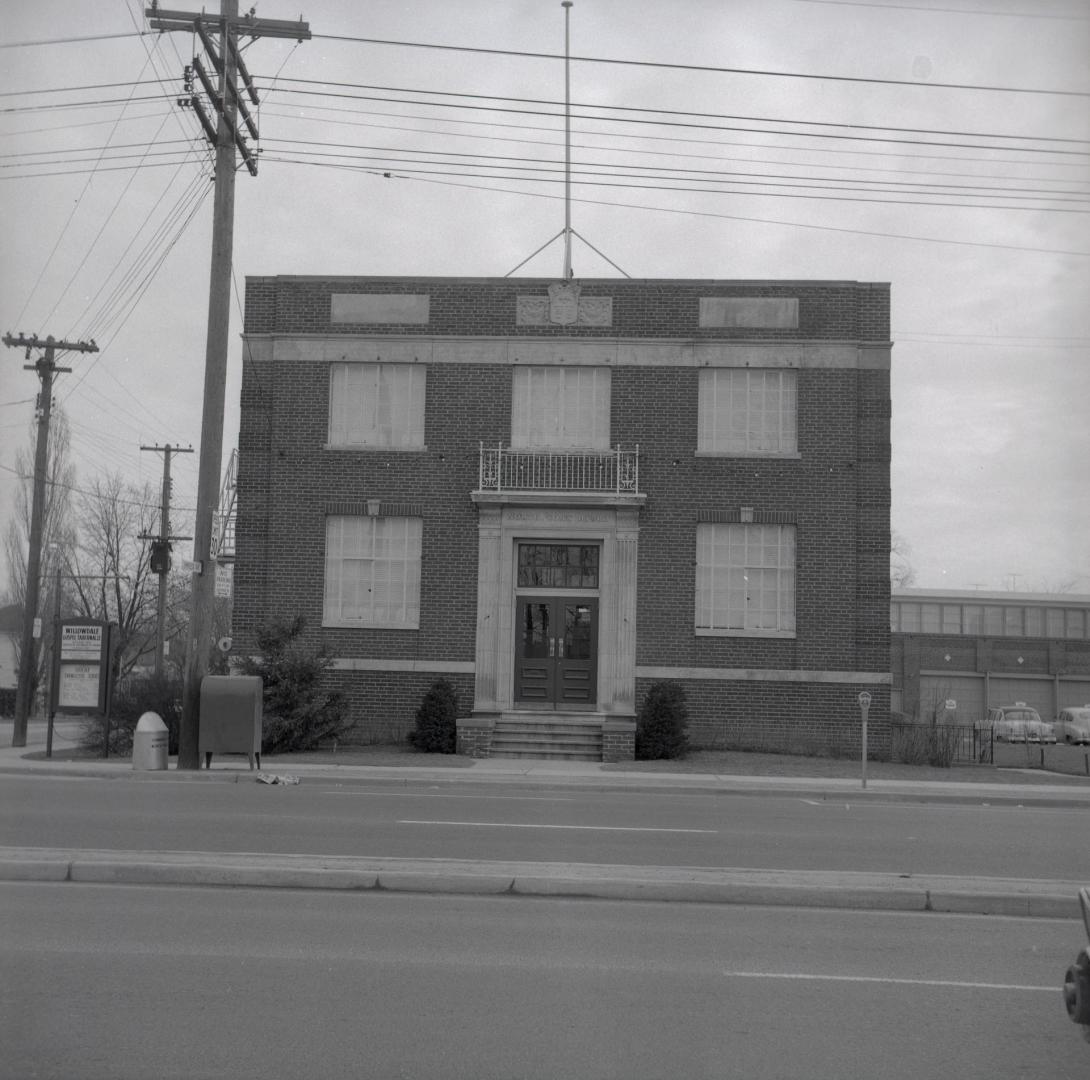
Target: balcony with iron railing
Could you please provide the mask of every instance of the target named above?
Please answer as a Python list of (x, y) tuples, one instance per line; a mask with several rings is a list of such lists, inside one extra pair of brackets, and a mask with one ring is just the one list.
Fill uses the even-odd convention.
[(642, 502), (644, 497), (639, 489), (639, 446), (629, 451), (621, 448), (599, 451), (587, 450), (517, 449), (503, 446), (487, 447), (481, 442), (480, 450), (478, 489), (475, 494), (480, 502), (492, 497), (502, 501), (515, 495), (537, 495), (545, 502), (567, 497), (583, 502)]

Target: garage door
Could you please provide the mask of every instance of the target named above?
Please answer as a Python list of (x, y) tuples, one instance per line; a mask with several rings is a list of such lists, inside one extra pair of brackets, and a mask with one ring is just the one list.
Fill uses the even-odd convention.
[(945, 716), (947, 722), (954, 718), (959, 723), (973, 723), (983, 719), (985, 712), (983, 676), (935, 674), (921, 673), (919, 720), (929, 720), (936, 716), (936, 708), (941, 721), (943, 717), (942, 705), (948, 700), (956, 701), (954, 717)]
[(992, 707), (1023, 702), (1035, 708), (1043, 719), (1050, 720), (1056, 715), (1054, 681), (1051, 676), (1036, 677), (992, 675), (989, 680), (989, 706)]
[(1090, 704), (1090, 679), (1060, 678), (1059, 685), (1059, 698), (1058, 709), (1075, 706), (1080, 706)]

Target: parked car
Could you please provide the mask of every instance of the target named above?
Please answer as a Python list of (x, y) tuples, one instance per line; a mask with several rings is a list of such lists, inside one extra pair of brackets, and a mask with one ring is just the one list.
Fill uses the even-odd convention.
[(1090, 745), (1090, 704), (1079, 707), (1069, 707), (1060, 711), (1055, 728), (1058, 739), (1069, 744)]
[(990, 729), (994, 740), (1015, 743), (1054, 743), (1058, 740), (1051, 724), (1043, 721), (1036, 709), (1023, 702), (1015, 702), (1015, 704), (989, 708), (986, 727)]
[[(1065, 974), (1063, 989), (1063, 998), (1069, 1018), (1076, 1023), (1081, 1025), (1084, 1037), (1090, 1043), (1090, 946), (1080, 951), (1074, 963), (1070, 966)], [(1084, 924), (1088, 939), (1090, 939), (1090, 888), (1081, 888), (1079, 894), (1079, 900)]]

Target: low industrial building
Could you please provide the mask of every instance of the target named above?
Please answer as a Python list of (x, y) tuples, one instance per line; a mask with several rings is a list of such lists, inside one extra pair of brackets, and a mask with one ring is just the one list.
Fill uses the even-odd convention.
[(989, 708), (1023, 702), (1036, 708), (1043, 720), (1052, 721), (1062, 708), (1090, 703), (1090, 596), (1043, 593), (907, 589), (894, 591), (891, 600), (891, 668), (893, 680), (892, 709), (910, 719), (976, 724), (983, 722)]

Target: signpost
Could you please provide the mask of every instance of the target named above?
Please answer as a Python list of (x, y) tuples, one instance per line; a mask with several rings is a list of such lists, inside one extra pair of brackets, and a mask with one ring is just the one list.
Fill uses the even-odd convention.
[(862, 788), (867, 789), (867, 763), (868, 753), (867, 738), (868, 712), (873, 697), (868, 691), (863, 691), (858, 696), (858, 701), (861, 709), (862, 723)]
[(108, 756), (109, 722), (112, 693), (112, 660), (116, 642), (116, 625), (93, 619), (62, 620), (57, 624), (54, 654), (51, 719), (53, 713), (100, 713), (106, 720), (103, 756)]

